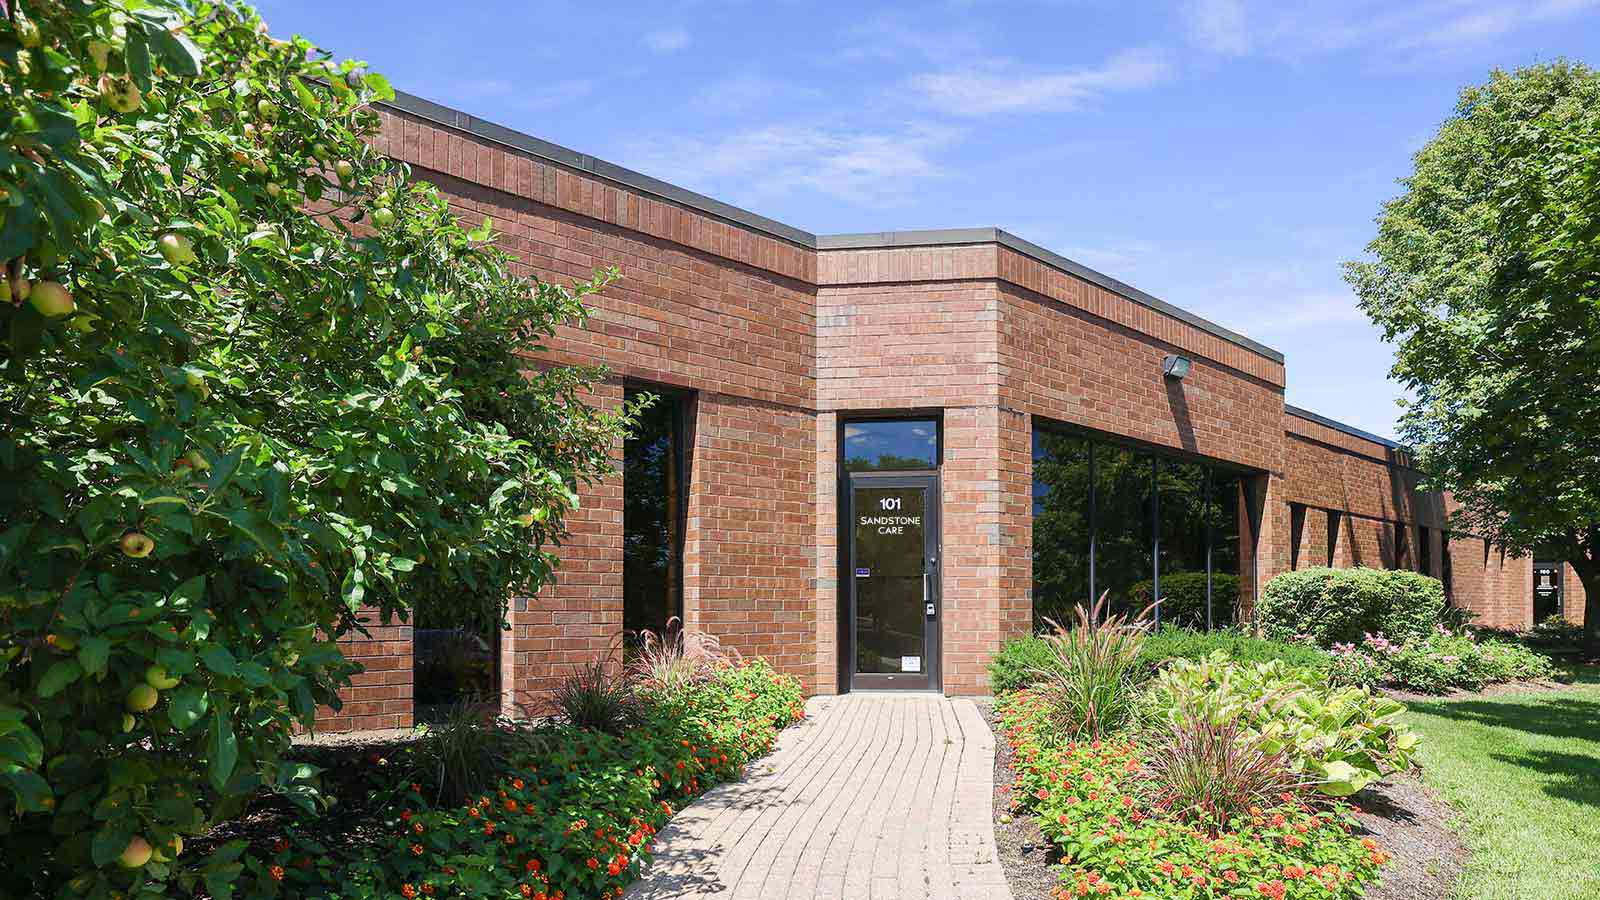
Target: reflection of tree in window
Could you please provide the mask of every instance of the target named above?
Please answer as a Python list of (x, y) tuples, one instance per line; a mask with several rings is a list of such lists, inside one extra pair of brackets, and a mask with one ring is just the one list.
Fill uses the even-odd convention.
[(1152, 519), (1154, 512), (1152, 456), (1108, 444), (1099, 444), (1095, 450), (1096, 593), (1107, 593), (1110, 612), (1136, 612), (1130, 590), (1136, 584), (1153, 576), (1153, 548)]
[(1033, 562), (1034, 581), (1033, 600), (1036, 618), (1048, 617), (1065, 623), (1073, 606), (1089, 599), (1089, 458), (1090, 444), (1082, 438), (1037, 428), (1034, 433)]
[[(678, 430), (679, 397), (664, 395), (641, 414), (633, 434), (624, 443), (624, 628), (631, 633), (644, 629), (660, 632), (678, 609), (680, 535), (679, 531), (681, 494), (679, 479), (681, 464)], [(629, 392), (628, 401), (636, 400), (638, 392)]]
[(1162, 621), (1205, 627), (1208, 593), (1213, 610), (1212, 625), (1232, 623), (1240, 592), (1241, 518), (1244, 509), (1243, 478), (1236, 473), (1204, 463), (1159, 456), (1045, 427), (1035, 427), (1033, 443), (1033, 601), (1037, 624), (1046, 616), (1060, 621), (1076, 603), (1092, 601), (1105, 592), (1114, 611), (1138, 613), (1156, 598), (1155, 544), (1159, 529)]

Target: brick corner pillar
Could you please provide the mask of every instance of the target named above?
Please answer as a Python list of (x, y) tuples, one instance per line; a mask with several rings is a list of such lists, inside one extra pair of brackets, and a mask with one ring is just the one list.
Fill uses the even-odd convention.
[(946, 408), (944, 420), (944, 458), (941, 470), (942, 587), (941, 658), (944, 692), (948, 695), (983, 695), (991, 692), (987, 664), (1006, 636), (1007, 607), (1016, 608), (1017, 601), (1004, 599), (1008, 579), (1015, 580), (1016, 573), (1007, 569), (1007, 539), (1015, 537), (1015, 523), (1006, 522), (1007, 496), (1002, 470), (1002, 448), (1015, 442), (1004, 434), (1015, 427), (1002, 421), (1015, 415), (995, 407)]
[[(566, 516), (567, 535), (555, 550), (560, 560), (552, 580), (533, 596), (514, 596), (507, 607), (507, 629), (501, 635), (500, 689), (502, 713), (515, 718), (544, 714), (549, 694), (559, 680), (585, 664), (620, 651), (623, 622), (623, 447), (620, 439), (611, 447), (612, 472), (579, 488), (580, 506)], [(624, 392), (622, 381), (613, 379), (596, 384), (584, 402), (611, 411), (622, 405)]]
[(817, 415), (815, 433), (816, 466), (815, 537), (816, 555), (815, 574), (816, 659), (815, 686), (817, 694), (834, 694), (838, 692), (840, 675), (839, 606), (841, 600), (838, 565), (838, 549), (839, 507), (837, 442), (838, 414), (833, 412), (824, 412)]
[(377, 610), (369, 607), (358, 610), (357, 617), (369, 634), (350, 632), (337, 641), (342, 654), (362, 667), (352, 677), (352, 684), (340, 692), (341, 708), (321, 707), (317, 710), (314, 731), (337, 732), (406, 728), (413, 726), (413, 628), (410, 623), (393, 620), (381, 620)]
[(1241, 524), (1247, 529), (1254, 525), (1255, 533), (1243, 536), (1242, 573), (1247, 584), (1242, 584), (1239, 599), (1242, 621), (1254, 621), (1256, 602), (1268, 582), (1277, 575), (1290, 570), (1291, 564), (1292, 517), (1290, 507), (1283, 497), (1284, 479), (1281, 474), (1266, 473), (1255, 477), (1251, 490), (1245, 497), (1246, 515), (1241, 518)]
[(1002, 408), (999, 413), (1000, 532), (1001, 543), (1000, 637), (1002, 642), (1031, 633), (1033, 629), (1032, 567), (1033, 451), (1032, 418), (1028, 413)]

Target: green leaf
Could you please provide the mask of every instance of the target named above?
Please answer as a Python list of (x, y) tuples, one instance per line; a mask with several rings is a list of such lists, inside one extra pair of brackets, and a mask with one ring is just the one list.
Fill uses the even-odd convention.
[(150, 46), (163, 60), (169, 70), (178, 75), (192, 77), (201, 74), (204, 56), (203, 52), (184, 33), (172, 31), (154, 22), (148, 22), (146, 26)]
[(202, 573), (186, 580), (173, 590), (168, 599), (175, 606), (180, 607), (199, 603), (204, 595), (206, 576)]
[(219, 790), (224, 790), (237, 762), (238, 752), (237, 741), (226, 706), (218, 704), (212, 715), (210, 733), (208, 744), (208, 775), (212, 784)]
[(237, 472), (243, 459), (243, 448), (238, 448), (218, 459), (212, 460), (212, 469), (207, 484), (207, 493), (213, 496), (217, 495), (233, 478)]
[(231, 677), (236, 675), (238, 667), (235, 657), (224, 645), (212, 643), (201, 649), (199, 653), (201, 659), (209, 670), (217, 674)]
[(209, 707), (209, 697), (206, 691), (197, 686), (185, 684), (174, 690), (170, 696), (168, 711), (169, 718), (174, 727), (181, 731), (186, 730), (204, 717)]
[(40, 697), (49, 697), (58, 693), (66, 687), (80, 678), (83, 673), (83, 669), (75, 659), (59, 660), (51, 665), (40, 680), (37, 690)]
[(0, 765), (0, 783), (4, 783), (16, 796), (15, 807), (18, 813), (35, 812), (48, 812), (52, 807), (53, 792), (49, 783), (35, 771), (14, 766)]
[(98, 675), (104, 674), (110, 651), (110, 642), (105, 638), (98, 636), (91, 636), (82, 639), (79, 644), (78, 655), (78, 660), (84, 671), (89, 674)]

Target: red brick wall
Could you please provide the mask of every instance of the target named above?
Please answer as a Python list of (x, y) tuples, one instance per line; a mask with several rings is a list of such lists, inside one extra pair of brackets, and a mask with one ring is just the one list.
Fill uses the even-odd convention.
[(1566, 620), (1575, 624), (1583, 624), (1586, 608), (1586, 592), (1576, 573), (1570, 564), (1565, 564), (1563, 574), (1563, 613)]
[(749, 656), (763, 656), (779, 669), (799, 676), (810, 694), (818, 689), (815, 524), (816, 424), (812, 414), (768, 403), (702, 392), (696, 405), (685, 548), (685, 618), (688, 626), (719, 636), (724, 647)]
[[(1031, 624), (1031, 430), (1036, 420), (1068, 423), (1257, 470), (1242, 571), (1248, 596), (1255, 583), (1293, 565), (1396, 565), (1395, 523), (1410, 529), (1413, 565), (1421, 526), (1437, 542), (1443, 503), (1420, 492), (1402, 453), (1312, 421), (1285, 413), (1281, 362), (996, 242), (820, 251), (410, 115), (385, 109), (378, 147), (440, 185), (464, 220), (491, 219), (525, 274), (556, 282), (587, 280), (597, 268), (618, 267), (622, 279), (591, 300), (592, 313), (585, 325), (563, 328), (537, 356), (539, 363), (604, 363), (612, 372), (594, 402), (619, 402), (627, 379), (694, 390), (683, 586), (689, 624), (717, 633), (728, 647), (769, 657), (813, 691), (833, 691), (840, 659), (836, 452), (840, 416), (895, 411), (943, 416), (944, 677), (947, 692), (980, 693), (988, 689), (984, 663), (1001, 641)], [(503, 686), (510, 706), (534, 704), (562, 672), (613, 647), (621, 626), (621, 475), (614, 475), (584, 490), (557, 582), (534, 598), (517, 598), (503, 639)], [(1456, 562), (1460, 591), (1470, 602), (1510, 617), (1526, 561)], [(350, 650), (375, 664), (361, 689), (379, 703), (377, 679), (410, 672), (398, 638)], [(1161, 377), (1160, 360), (1180, 352), (1194, 360), (1190, 375), (1177, 383)], [(381, 702), (408, 706), (384, 680)], [(1329, 511), (1338, 512), (1331, 559)]]
[[(465, 222), (492, 218), (501, 246), (522, 261), (521, 273), (561, 284), (589, 280), (597, 270), (616, 267), (622, 278), (591, 299), (587, 323), (561, 329), (538, 356), (541, 364), (604, 364), (613, 375), (598, 391), (597, 403), (619, 403), (626, 379), (694, 389), (684, 568), (685, 618), (741, 652), (764, 655), (815, 690), (818, 684), (815, 531), (815, 253), (800, 246), (397, 112), (385, 109), (378, 149), (412, 164), (418, 176), (437, 183)], [(508, 708), (538, 709), (548, 688), (575, 665), (613, 650), (621, 630), (622, 480), (619, 473), (580, 493), (584, 505), (569, 523), (573, 533), (558, 551), (562, 561), (555, 583), (535, 597), (515, 599), (502, 645), (502, 684)]]
[[(503, 712), (508, 715), (539, 715), (547, 711), (546, 700), (550, 688), (578, 666), (617, 650), (623, 622), (622, 576), (623, 554), (623, 486), (620, 471), (622, 448), (618, 441), (610, 452), (616, 471), (593, 483), (579, 486), (580, 506), (569, 514), (566, 524), (570, 533), (559, 549), (561, 563), (553, 582), (535, 597), (513, 597), (508, 614), (508, 629), (502, 632), (500, 673)], [(616, 380), (596, 384), (587, 402), (601, 409), (615, 409), (623, 402), (623, 386)]]
[(1481, 538), (1467, 535), (1452, 535), (1450, 542), (1452, 578), (1449, 587), (1452, 604), (1477, 613), (1474, 623), (1486, 626), (1508, 628), (1526, 628), (1532, 624), (1532, 562), (1530, 558), (1508, 555)]
[(323, 732), (399, 728), (407, 728), (413, 724), (413, 705), (412, 626), (395, 621), (381, 623), (375, 610), (368, 608), (357, 614), (371, 636), (347, 635), (338, 642), (346, 657), (359, 663), (365, 668), (353, 676), (351, 686), (341, 692), (342, 707), (336, 711), (328, 707), (319, 707), (315, 722), (315, 729)]

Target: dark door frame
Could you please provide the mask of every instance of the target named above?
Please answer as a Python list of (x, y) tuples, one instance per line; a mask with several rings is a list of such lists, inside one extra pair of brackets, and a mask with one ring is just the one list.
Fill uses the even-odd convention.
[[(845, 690), (887, 690), (942, 691), (942, 622), (944, 615), (942, 592), (941, 482), (938, 471), (917, 470), (846, 473), (841, 518), (847, 523), (841, 574), (845, 593), (844, 606), (848, 639), (840, 656)], [(917, 487), (925, 490), (923, 531), (924, 573), (924, 603), (931, 603), (935, 614), (923, 616), (925, 646), (922, 676), (857, 672), (855, 547), (855, 490), (859, 488)]]

